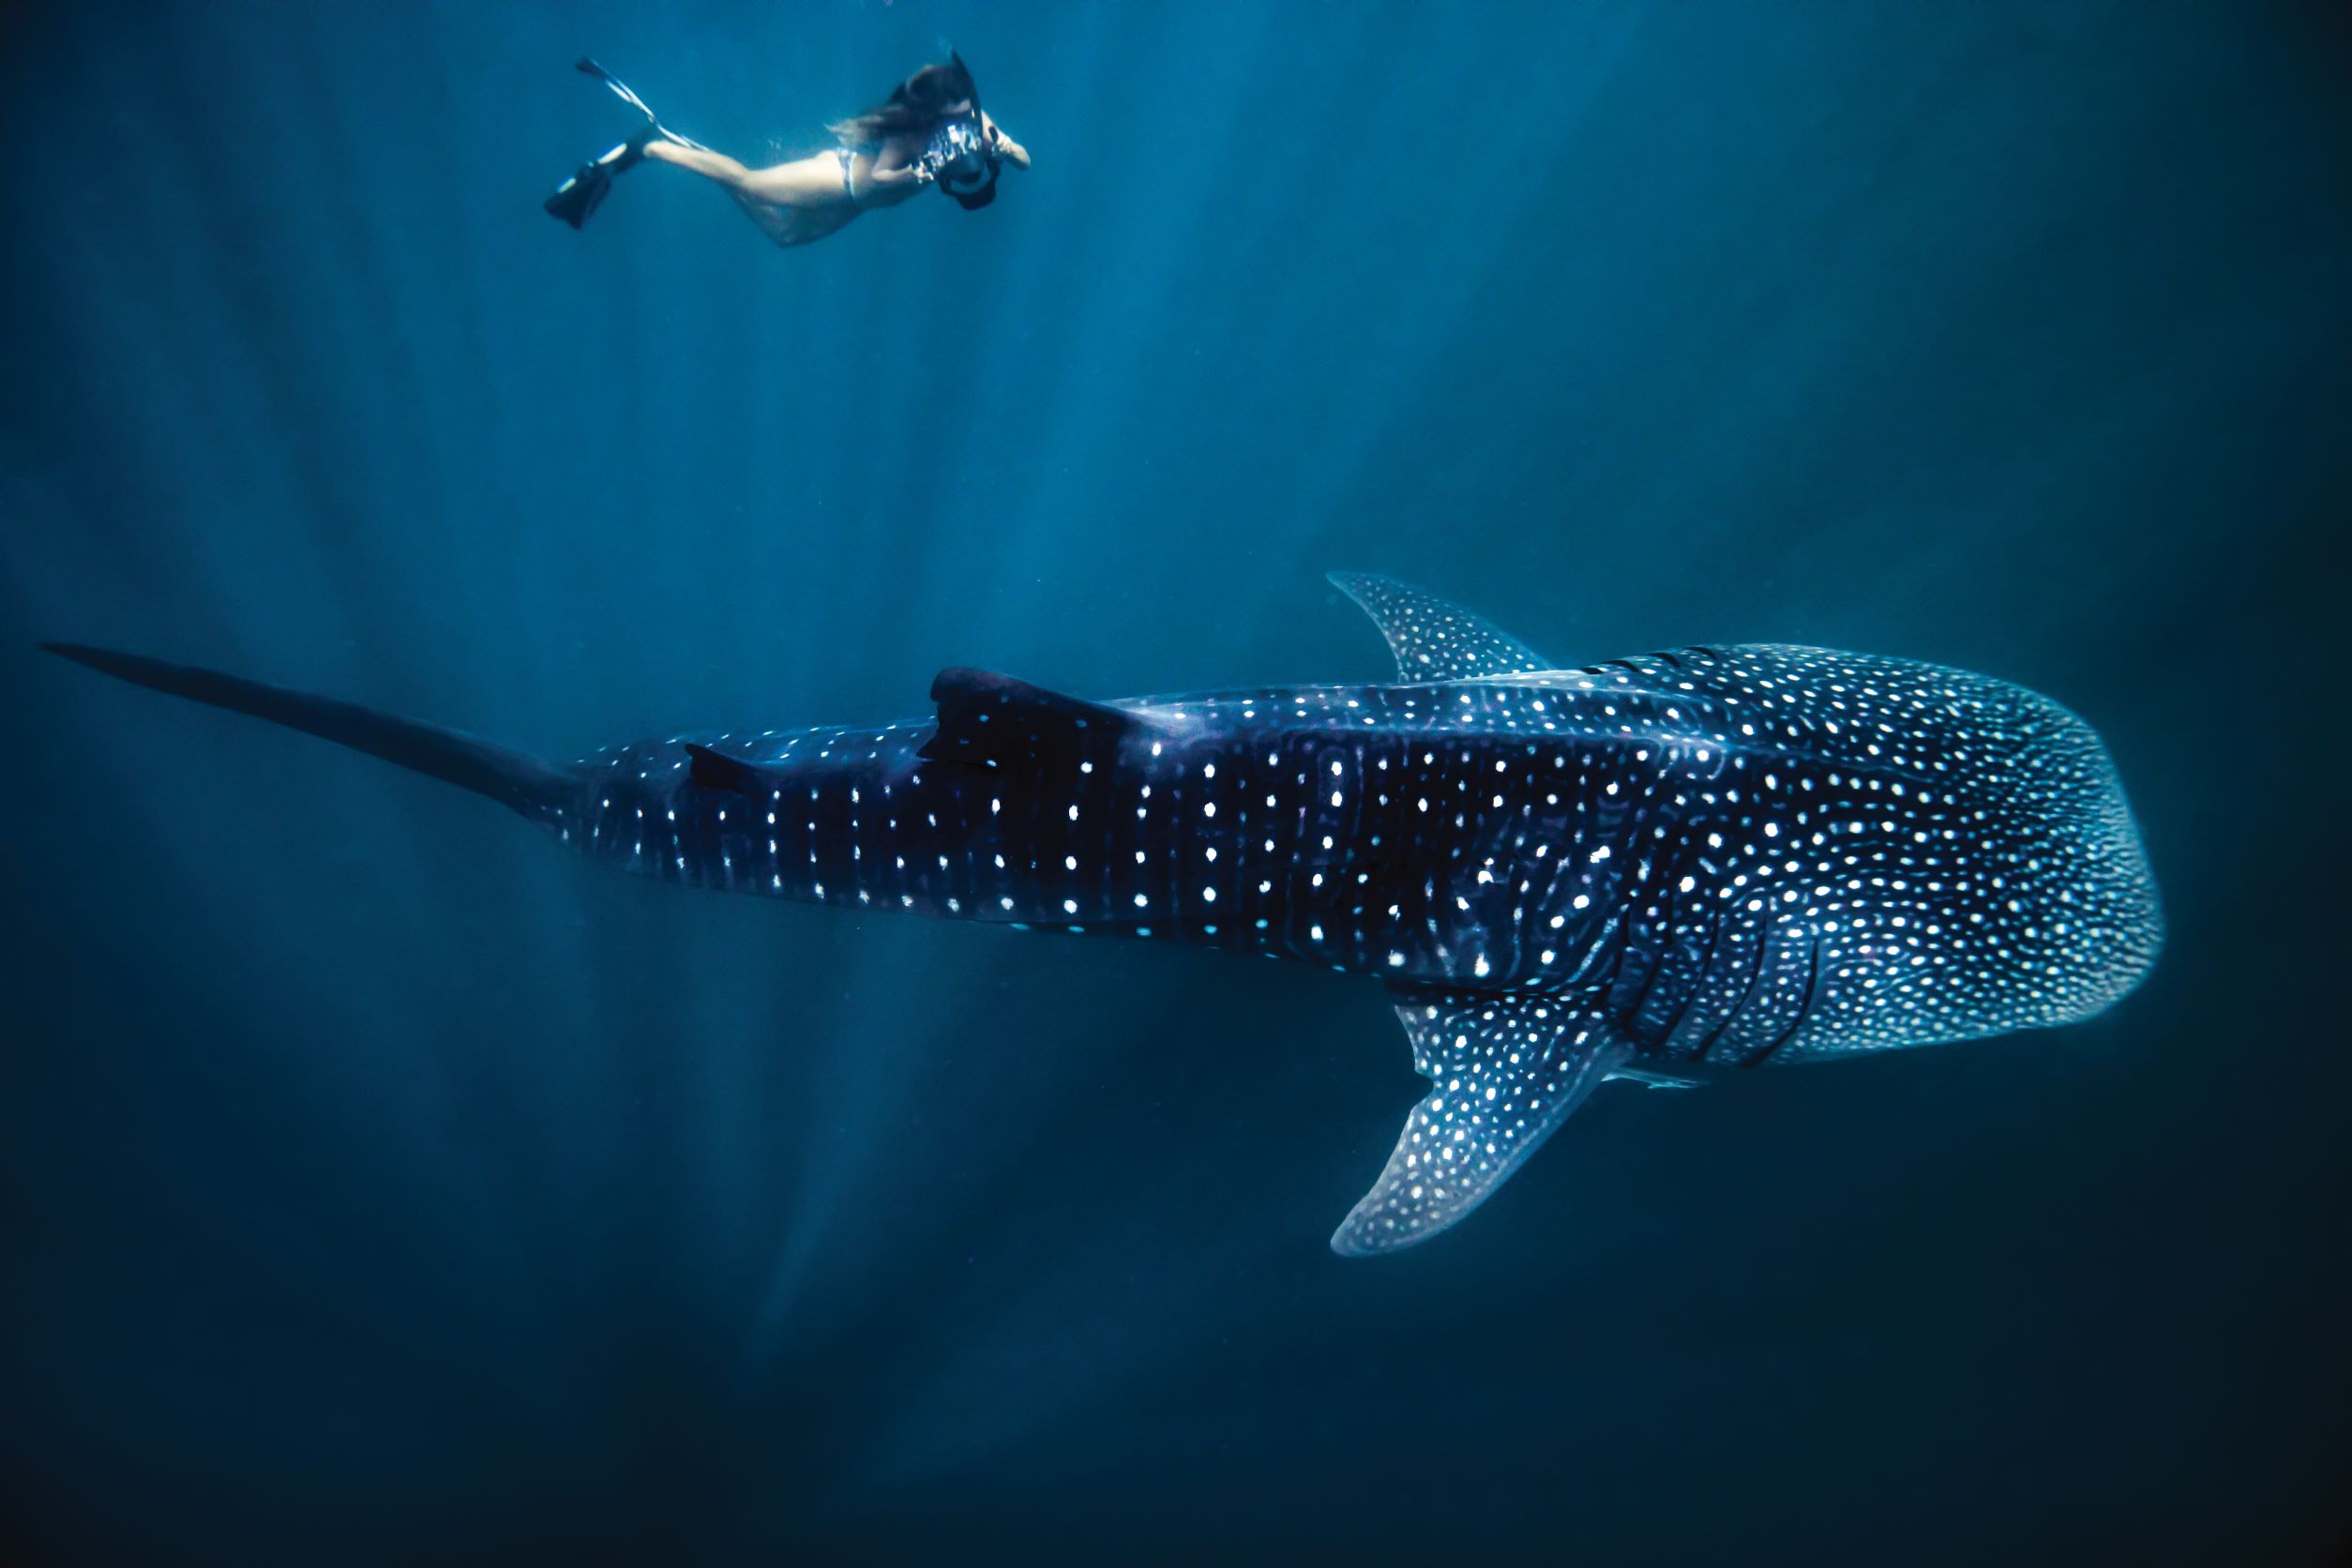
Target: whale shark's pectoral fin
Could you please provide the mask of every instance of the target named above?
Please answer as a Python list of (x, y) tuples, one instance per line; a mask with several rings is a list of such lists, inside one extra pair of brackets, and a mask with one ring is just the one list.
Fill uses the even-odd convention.
[(1000, 673), (952, 667), (935, 677), (930, 695), (937, 705), (937, 728), (917, 750), (925, 759), (954, 761), (993, 767), (1017, 767), (1033, 761), (1109, 755), (1133, 720), (1124, 711), (1058, 693)]
[(1524, 997), (1398, 986), (1391, 988), (1412, 1046), (1415, 1068), (1433, 1082), (1431, 1093), (1412, 1111), (1380, 1179), (1330, 1239), (1335, 1253), (1361, 1256), (1394, 1251), (1425, 1240), (1455, 1224), (1491, 1195), (1593, 1090), (1629, 1059), (1633, 1048), (1600, 1017), (1550, 997)]
[(1607, 1073), (1605, 1081), (1621, 1080), (1638, 1083), (1649, 1089), (1693, 1089), (1704, 1086), (1704, 1080), (1699, 1078), (1621, 1066)]
[(1380, 575), (1331, 572), (1327, 579), (1351, 597), (1371, 618), (1388, 641), (1397, 661), (1401, 679), (1407, 683), (1468, 679), (1550, 671), (1560, 667), (1479, 616), (1418, 588)]

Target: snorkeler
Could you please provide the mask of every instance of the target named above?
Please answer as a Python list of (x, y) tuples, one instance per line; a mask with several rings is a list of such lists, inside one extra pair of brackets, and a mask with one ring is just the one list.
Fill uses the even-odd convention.
[(952, 51), (948, 64), (926, 66), (897, 87), (882, 104), (828, 128), (839, 144), (829, 152), (758, 170), (667, 129), (637, 94), (592, 60), (580, 59), (576, 68), (595, 77), (643, 115), (646, 123), (629, 139), (584, 165), (543, 204), (547, 212), (578, 229), (593, 215), (617, 175), (647, 158), (680, 166), (719, 184), (776, 245), (805, 245), (837, 232), (868, 209), (897, 205), (933, 184), (969, 212), (990, 204), (1002, 163), (1029, 168), (1031, 156), (985, 114), (971, 72)]

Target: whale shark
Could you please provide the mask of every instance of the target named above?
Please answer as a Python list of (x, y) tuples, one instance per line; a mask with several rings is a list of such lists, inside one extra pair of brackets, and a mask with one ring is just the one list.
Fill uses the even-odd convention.
[(943, 670), (925, 717), (877, 725), (671, 735), (552, 763), (459, 731), (210, 671), (69, 643), (43, 646), (108, 675), (309, 732), (496, 799), (580, 853), (663, 882), (861, 910), (893, 910), (1033, 929), (1182, 942), (1317, 964), (1383, 984), (1429, 1092), (1410, 1111), (1385, 1168), (1330, 1239), (1342, 1256), (1387, 1254), (1439, 1235), (1485, 1201), (1605, 1081), (1692, 1088), (1724, 1069), (1802, 1063), (2068, 1024), (2108, 1008), (2149, 972), (2164, 940), (2159, 894), (2112, 760), (2091, 727), (2050, 699), (2001, 680), (1913, 660), (1785, 645), (1695, 646), (1563, 668), (1474, 613), (1392, 578), (1330, 574), (1387, 638), (1396, 680), (1090, 701), (977, 669)]

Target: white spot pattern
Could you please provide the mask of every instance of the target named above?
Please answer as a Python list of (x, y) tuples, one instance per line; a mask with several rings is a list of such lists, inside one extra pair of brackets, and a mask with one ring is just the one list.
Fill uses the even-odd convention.
[[(1495, 1034), (1461, 1029), (1471, 1052), (1515, 1039), (1529, 1047), (1486, 1078), (1508, 1105), (1532, 1062), (1559, 1059), (1557, 1020), (1574, 1015), (1591, 1039), (1634, 1058), (1724, 1064), (1779, 1062), (1957, 1039), (2088, 1017), (2129, 990), (2155, 958), (2163, 924), (2144, 853), (2105, 750), (2083, 722), (2044, 698), (1998, 680), (1909, 661), (1786, 646), (1684, 649), (1576, 670), (1543, 669), (1522, 643), (1401, 584), (1353, 578), (1340, 583), (1380, 619), (1410, 678), (1404, 685), (1282, 688), (1139, 700), (1084, 709), (1125, 729), (1079, 759), (1040, 741), (1034, 753), (944, 762), (921, 757), (931, 720), (699, 740), (770, 785), (755, 814), (739, 794), (691, 781), (679, 737), (591, 758), (564, 836), (588, 852), (665, 879), (803, 898), (1245, 949), (1383, 977), (1402, 1001), (1430, 994)], [(1382, 1209), (1381, 1234), (1423, 1234), (1439, 1210)]]

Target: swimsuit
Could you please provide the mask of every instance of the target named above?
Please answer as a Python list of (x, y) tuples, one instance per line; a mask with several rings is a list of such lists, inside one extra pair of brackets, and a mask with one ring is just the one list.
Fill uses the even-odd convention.
[(845, 195), (853, 204), (856, 200), (852, 177), (854, 152), (847, 147), (836, 148), (836, 155), (839, 161), (842, 182)]

